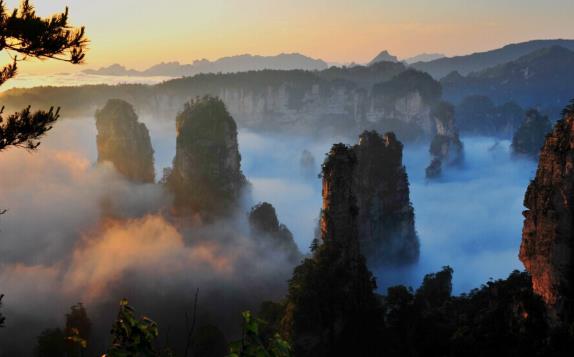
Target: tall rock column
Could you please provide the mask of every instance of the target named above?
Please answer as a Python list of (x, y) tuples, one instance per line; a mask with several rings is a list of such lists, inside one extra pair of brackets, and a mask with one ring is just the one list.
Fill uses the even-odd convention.
[(322, 174), (323, 179), (322, 188), (323, 204), (320, 223), (321, 233), (322, 240), (332, 242), (343, 248), (343, 252), (349, 256), (357, 256), (359, 252), (357, 221), (358, 208), (357, 207), (357, 202), (354, 192), (354, 187), (353, 177), (356, 164), (356, 155), (352, 149), (343, 144), (334, 144), (323, 165)]
[(382, 138), (376, 131), (366, 131), (360, 135), (358, 144), (353, 147), (357, 162), (353, 175), (353, 193), (356, 197), (358, 210), (358, 231), (361, 250), (370, 264), (397, 265), (411, 264), (417, 261), (419, 256), (419, 244), (414, 223), (414, 210), (411, 204), (408, 177), (402, 162), (402, 156), (403, 144), (398, 141), (393, 133), (386, 133)]
[(523, 229), (522, 242), (519, 256), (527, 271), (531, 274), (534, 291), (542, 297), (547, 304), (551, 318), (556, 322), (571, 323), (574, 319), (574, 171), (574, 104), (565, 110), (563, 119), (557, 122), (552, 131), (547, 137), (540, 153), (539, 163), (535, 179), (530, 184), (525, 195), (524, 206), (528, 209), (523, 213), (525, 218)]
[(463, 158), (463, 145), (460, 139), (458, 130), (455, 122), (454, 107), (450, 104), (446, 102), (441, 102), (436, 105), (431, 114), (435, 124), (435, 135), (431, 143), (429, 151), (432, 157), (431, 164), (427, 167), (426, 172), (427, 178), (434, 178), (440, 176), (443, 164), (450, 165), (456, 164), (461, 162)]
[(356, 158), (353, 149), (343, 144), (335, 144), (327, 156), (322, 168), (323, 184), (323, 207), (321, 217), (321, 231), (322, 243), (314, 248), (312, 257), (304, 260), (295, 270), (292, 278), (289, 283), (289, 291), (285, 306), (285, 313), (282, 320), (282, 332), (290, 341), (296, 356), (356, 356), (379, 355), (379, 350), (381, 344), (377, 342), (381, 334), (380, 328), (383, 324), (377, 299), (374, 293), (376, 284), (359, 249), (356, 199), (353, 192), (353, 176), (356, 163)]
[(153, 151), (148, 130), (145, 124), (138, 122), (138, 118), (130, 104), (120, 99), (110, 99), (103, 108), (96, 112), (98, 163), (110, 161), (119, 173), (131, 180), (137, 182), (151, 183), (155, 180)]
[(176, 155), (173, 161), (173, 168), (166, 178), (167, 187), (173, 192), (175, 199), (175, 207), (177, 211), (197, 214), (206, 218), (229, 214), (237, 207), (242, 191), (246, 184), (246, 180), (241, 170), (241, 158), (238, 147), (237, 132), (237, 127), (235, 122), (228, 112), (223, 102), (218, 98), (206, 96), (201, 98), (197, 98), (186, 104), (183, 111), (179, 114), (176, 121), (177, 129)]

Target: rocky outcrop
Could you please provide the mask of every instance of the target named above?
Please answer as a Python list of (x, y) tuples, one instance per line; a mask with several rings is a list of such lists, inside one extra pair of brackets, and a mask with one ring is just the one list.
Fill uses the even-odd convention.
[(435, 127), (436, 133), (431, 143), (429, 151), (432, 157), (430, 165), (426, 168), (426, 178), (435, 178), (441, 175), (443, 164), (447, 165), (453, 165), (461, 163), (463, 159), (463, 145), (460, 139), (458, 131), (455, 122), (454, 107), (450, 104), (445, 102), (441, 102), (432, 110), (432, 116), (435, 122)]
[(343, 144), (334, 144), (324, 161), (322, 169), (322, 192), (323, 202), (320, 223), (321, 237), (323, 241), (336, 243), (339, 247), (343, 247), (342, 251), (350, 257), (357, 257), (359, 253), (359, 245), (357, 216), (358, 212), (357, 201), (355, 190), (354, 176), (357, 163), (357, 158), (353, 149)]
[(177, 131), (176, 155), (173, 161), (173, 166), (165, 181), (169, 189), (173, 192), (176, 211), (198, 214), (204, 218), (229, 214), (237, 207), (242, 191), (246, 184), (246, 180), (241, 171), (241, 158), (238, 148), (236, 123), (230, 115), (222, 101), (218, 98), (208, 96), (195, 99), (185, 105), (184, 109), (178, 116), (176, 121)]
[(264, 248), (269, 248), (285, 254), (289, 261), (296, 262), (301, 258), (301, 254), (297, 246), (294, 241), (292, 233), (284, 224), (280, 224), (275, 209), (270, 203), (263, 202), (252, 207), (248, 217), (252, 235)]
[(402, 146), (393, 133), (387, 133), (382, 137), (374, 131), (367, 131), (360, 135), (359, 144), (349, 148), (342, 144), (334, 145), (323, 164), (323, 206), (321, 222), (321, 237), (325, 240), (344, 240), (357, 236), (357, 242), (345, 242), (347, 249), (354, 250), (359, 248), (370, 265), (404, 265), (417, 261), (419, 254), (419, 244), (414, 225), (414, 211), (410, 202), (408, 178), (402, 162)]
[(523, 229), (522, 242), (519, 256), (527, 271), (531, 274), (534, 291), (543, 298), (554, 321), (568, 324), (573, 321), (574, 283), (574, 106), (570, 105), (564, 112), (564, 117), (557, 123), (552, 131), (547, 137), (540, 153), (539, 163), (535, 179), (531, 182), (525, 195), (524, 206), (528, 209), (523, 213), (525, 218)]
[(544, 143), (546, 134), (551, 131), (552, 125), (548, 117), (542, 115), (535, 109), (531, 109), (526, 112), (525, 120), (515, 134), (512, 141), (512, 152), (516, 155), (521, 155), (537, 159), (540, 151)]
[(119, 99), (110, 99), (103, 108), (96, 112), (98, 163), (105, 162), (111, 162), (118, 172), (130, 180), (136, 182), (151, 183), (155, 180), (153, 151), (148, 130), (144, 124), (139, 122), (132, 106), (128, 103)]
[(285, 303), (284, 315), (281, 321), (281, 332), (289, 341), (293, 349), (293, 355), (305, 357), (318, 356), (356, 356), (379, 355), (377, 338), (380, 334), (382, 323), (378, 308), (378, 301), (374, 293), (376, 284), (359, 249), (356, 198), (353, 192), (353, 179), (356, 157), (352, 148), (342, 144), (337, 144), (332, 147), (323, 165), (323, 208), (321, 218), (321, 236), (323, 243), (313, 249), (313, 255), (295, 268), (293, 276), (289, 282), (289, 291)]
[(425, 170), (425, 175), (427, 179), (432, 179), (440, 177), (442, 174), (442, 163), (441, 159), (433, 158), (431, 162), (427, 168)]
[(371, 265), (399, 265), (410, 264), (418, 260), (419, 252), (419, 244), (414, 224), (414, 210), (410, 202), (409, 182), (402, 160), (403, 144), (398, 141), (393, 133), (386, 133), (381, 137), (376, 131), (366, 131), (359, 136), (359, 143), (351, 148), (356, 156), (357, 163), (353, 175), (353, 190), (356, 197), (358, 212), (358, 228), (361, 250)]

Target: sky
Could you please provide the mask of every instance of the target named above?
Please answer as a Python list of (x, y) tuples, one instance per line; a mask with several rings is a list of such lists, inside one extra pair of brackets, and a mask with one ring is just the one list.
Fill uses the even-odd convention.
[[(34, 0), (38, 15), (49, 15), (69, 5), (72, 24), (85, 26), (91, 42), (85, 68), (119, 63), (141, 70), (161, 61), (177, 61), (189, 63), (196, 59), (206, 58), (211, 60), (226, 56), (247, 53), (264, 55), (297, 52), (336, 63), (367, 62), (384, 48), (403, 59), (423, 52), (436, 52), (452, 55), (488, 50), (509, 43), (541, 38), (574, 38), (574, 28), (569, 17), (574, 11), (574, 1), (570, 0), (363, 0), (166, 0), (159, 1), (142, 0)], [(78, 67), (52, 61), (27, 64), (21, 67), (29, 73), (48, 73), (76, 71)], [(8, 7), (16, 7), (20, 0), (6, 0)]]

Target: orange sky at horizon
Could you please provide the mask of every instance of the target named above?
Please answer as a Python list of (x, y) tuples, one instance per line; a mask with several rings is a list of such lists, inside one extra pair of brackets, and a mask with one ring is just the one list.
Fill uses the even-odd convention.
[[(288, 1), (240, 0), (168, 0), (161, 2), (149, 0), (101, 0), (90, 2), (83, 0), (34, 0), (38, 15), (47, 16), (69, 5), (71, 22), (75, 25), (84, 25), (91, 41), (86, 63), (79, 67), (56, 61), (31, 61), (20, 65), (20, 73), (39, 74), (77, 71), (88, 68), (97, 68), (115, 63), (141, 70), (159, 62), (176, 61), (187, 63), (204, 58), (212, 60), (222, 57), (246, 53), (264, 55), (296, 52), (335, 63), (366, 63), (384, 49), (399, 57), (404, 58), (425, 52), (455, 55), (493, 49), (509, 43), (548, 38), (574, 38), (574, 27), (570, 26), (569, 16), (574, 10), (574, 2), (570, 0), (549, 0), (543, 3), (535, 0), (478, 1), (456, 0), (412, 0), (408, 2), (396, 0), (292, 0)], [(8, 0), (6, 5), (10, 8), (17, 6), (19, 0)]]

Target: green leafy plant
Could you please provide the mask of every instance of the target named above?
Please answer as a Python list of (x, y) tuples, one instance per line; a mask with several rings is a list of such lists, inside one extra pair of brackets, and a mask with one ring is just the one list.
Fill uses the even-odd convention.
[(159, 334), (158, 325), (153, 321), (146, 317), (136, 318), (134, 309), (128, 305), (128, 299), (122, 299), (120, 303), (120, 309), (116, 320), (111, 330), (112, 338), (112, 344), (107, 353), (106, 357), (144, 357), (157, 355), (153, 347), (153, 343)]
[(69, 334), (65, 339), (68, 343), (80, 350), (80, 355), (82, 355), (82, 350), (86, 349), (88, 345), (88, 344), (87, 340), (83, 338), (80, 334), (80, 331), (76, 328), (71, 328), (68, 332), (69, 332)]
[(66, 325), (64, 330), (66, 335), (67, 355), (69, 357), (74, 357), (83, 356), (88, 346), (88, 342), (90, 337), (92, 324), (87, 314), (87, 312), (82, 302), (74, 305), (70, 307), (70, 312), (66, 314)]
[(276, 334), (265, 343), (260, 336), (261, 325), (266, 323), (263, 320), (253, 317), (250, 311), (246, 311), (242, 313), (243, 321), (243, 332), (242, 339), (234, 342), (230, 344), (230, 354), (226, 357), (291, 357), (291, 346), (277, 334)]

